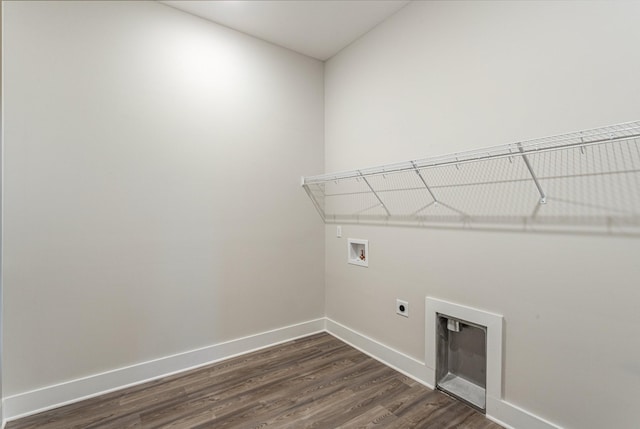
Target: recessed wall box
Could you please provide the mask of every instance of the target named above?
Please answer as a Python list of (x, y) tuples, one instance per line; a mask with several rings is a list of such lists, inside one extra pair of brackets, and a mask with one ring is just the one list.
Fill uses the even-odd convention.
[(347, 242), (348, 248), (347, 250), (348, 254), (347, 258), (348, 263), (361, 266), (368, 267), (369, 259), (368, 240), (357, 239), (349, 238)]
[(445, 392), (463, 401), (482, 412), (486, 412), (486, 370), (487, 366), (486, 359), (487, 352), (486, 339), (487, 328), (482, 326), (441, 314), (437, 314), (436, 330), (437, 334), (436, 388)]

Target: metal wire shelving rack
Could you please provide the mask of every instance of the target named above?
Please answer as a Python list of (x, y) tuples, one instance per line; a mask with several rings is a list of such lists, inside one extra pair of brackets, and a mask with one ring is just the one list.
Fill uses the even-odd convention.
[(588, 231), (614, 233), (640, 232), (640, 120), (605, 127), (446, 155), (362, 169), (302, 178), (302, 184), (325, 223), (349, 223), (421, 226), (477, 227), (498, 227)]

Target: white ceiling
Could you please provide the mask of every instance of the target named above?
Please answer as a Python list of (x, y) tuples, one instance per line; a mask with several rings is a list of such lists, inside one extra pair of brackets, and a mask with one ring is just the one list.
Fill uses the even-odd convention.
[(307, 0), (285, 1), (258, 0), (248, 1), (219, 1), (161, 1), (166, 4), (225, 26), (251, 35), (323, 61), (329, 58), (374, 27), (408, 3), (410, 0)]

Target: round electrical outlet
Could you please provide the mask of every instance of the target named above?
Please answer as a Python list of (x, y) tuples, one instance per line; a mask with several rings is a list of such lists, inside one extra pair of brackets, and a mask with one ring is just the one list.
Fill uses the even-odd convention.
[(396, 314), (397, 314), (404, 317), (408, 317), (408, 302), (403, 300), (397, 299), (396, 302)]

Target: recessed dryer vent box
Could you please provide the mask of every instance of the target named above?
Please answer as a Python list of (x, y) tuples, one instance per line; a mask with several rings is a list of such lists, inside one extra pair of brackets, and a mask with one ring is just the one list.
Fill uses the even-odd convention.
[(368, 267), (369, 257), (368, 244), (368, 240), (356, 239), (348, 238), (348, 263), (361, 266)]
[(487, 327), (475, 324), (438, 313), (436, 326), (437, 334), (436, 387), (463, 401), (482, 412), (486, 412), (486, 367), (487, 343), (486, 339)]

